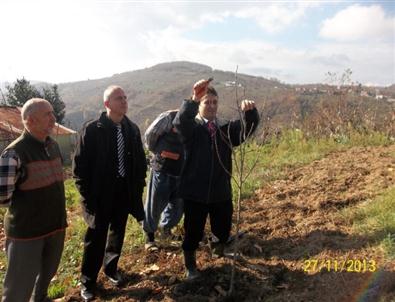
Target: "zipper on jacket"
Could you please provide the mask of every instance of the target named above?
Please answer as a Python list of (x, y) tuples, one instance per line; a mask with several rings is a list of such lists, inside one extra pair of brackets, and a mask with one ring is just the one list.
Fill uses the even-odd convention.
[(211, 187), (213, 174), (214, 156), (214, 141), (215, 137), (210, 137), (211, 143), (211, 165), (210, 170), (209, 185), (208, 189), (207, 204), (210, 203), (210, 199)]

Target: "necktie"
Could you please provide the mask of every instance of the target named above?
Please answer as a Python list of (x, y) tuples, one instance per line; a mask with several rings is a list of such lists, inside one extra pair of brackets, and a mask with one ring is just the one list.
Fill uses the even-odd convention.
[(207, 124), (207, 127), (209, 131), (211, 137), (213, 138), (215, 135), (216, 131), (216, 127), (214, 122), (213, 121), (209, 121)]
[(124, 140), (122, 132), (122, 128), (121, 125), (117, 125), (117, 139), (118, 159), (118, 173), (121, 177), (125, 177), (125, 168), (124, 161), (125, 161), (124, 157), (125, 151)]

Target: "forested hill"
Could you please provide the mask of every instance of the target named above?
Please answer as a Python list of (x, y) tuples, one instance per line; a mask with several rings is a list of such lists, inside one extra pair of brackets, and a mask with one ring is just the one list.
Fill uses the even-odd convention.
[[(219, 115), (226, 118), (236, 117), (236, 95), (238, 100), (246, 98), (255, 100), (264, 122), (260, 124), (271, 129), (284, 126), (297, 127), (308, 127), (316, 129), (330, 124), (349, 123), (358, 123), (361, 118), (371, 125), (378, 125), (391, 118), (395, 102), (387, 101), (395, 97), (391, 86), (379, 91), (375, 88), (371, 88), (360, 86), (344, 86), (339, 89), (335, 86), (321, 84), (301, 85), (290, 85), (282, 83), (275, 79), (269, 79), (227, 71), (216, 70), (206, 65), (188, 62), (170, 62), (139, 70), (117, 74), (107, 78), (59, 84), (59, 90), (63, 100), (66, 104), (66, 125), (78, 130), (82, 125), (84, 121), (97, 117), (99, 112), (103, 110), (102, 95), (105, 88), (113, 84), (119, 85), (125, 89), (129, 99), (129, 117), (144, 131), (150, 122), (162, 111), (178, 108), (183, 99), (190, 97), (192, 85), (199, 79), (213, 77), (213, 86), (218, 90), (220, 98)], [(375, 97), (379, 93), (384, 93), (387, 97), (377, 100)]]
[[(71, 123), (72, 127), (79, 128), (83, 121), (95, 117), (102, 108), (102, 95), (105, 88), (113, 83), (124, 88), (130, 101), (128, 114), (138, 125), (142, 127), (162, 111), (179, 107), (183, 99), (189, 97), (193, 83), (202, 78), (214, 77), (213, 83), (220, 95), (223, 114), (229, 116), (235, 105), (235, 73), (215, 70), (208, 66), (187, 62), (174, 62), (161, 64), (145, 69), (117, 74), (107, 78), (69, 83), (59, 84), (60, 93), (67, 107), (67, 118)], [(264, 99), (274, 94), (279, 89), (288, 87), (275, 80), (270, 80), (260, 77), (238, 74), (236, 79), (239, 83), (238, 92), (241, 97), (246, 90), (246, 97)]]

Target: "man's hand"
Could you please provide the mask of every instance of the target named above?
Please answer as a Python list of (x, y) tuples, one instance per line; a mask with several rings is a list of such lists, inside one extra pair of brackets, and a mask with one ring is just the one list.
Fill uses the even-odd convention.
[(255, 108), (255, 102), (251, 100), (243, 100), (241, 103), (241, 110), (244, 112), (251, 110)]
[(192, 100), (196, 102), (200, 102), (201, 98), (205, 95), (206, 95), (209, 84), (212, 80), (212, 78), (210, 78), (206, 80), (204, 79), (202, 79), (195, 83), (193, 87)]

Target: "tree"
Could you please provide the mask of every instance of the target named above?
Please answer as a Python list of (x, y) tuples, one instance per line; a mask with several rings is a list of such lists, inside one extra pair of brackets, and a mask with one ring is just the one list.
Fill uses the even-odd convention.
[(63, 121), (65, 114), (65, 105), (60, 96), (58, 92), (58, 87), (55, 83), (55, 85), (51, 86), (51, 88), (43, 88), (43, 98), (49, 101), (53, 107), (57, 123), (61, 124)]
[(5, 104), (12, 106), (23, 106), (26, 101), (32, 98), (43, 98), (49, 101), (53, 107), (57, 123), (62, 124), (65, 114), (65, 105), (61, 98), (59, 94), (57, 85), (48, 86), (43, 88), (41, 93), (35, 86), (30, 84), (30, 82), (24, 78), (20, 79), (17, 79), (13, 85), (7, 85), (6, 89), (7, 91), (5, 98)]
[(40, 98), (42, 97), (40, 93), (37, 89), (37, 88), (31, 85), (29, 81), (28, 81), (24, 78), (20, 79), (17, 79), (13, 86), (7, 84), (6, 88), (7, 92), (6, 97), (6, 104), (8, 105), (21, 107), (28, 100), (32, 98), (36, 98), (36, 97)]
[[(215, 142), (214, 146), (221, 166), (231, 179), (236, 187), (236, 194), (233, 194), (233, 202), (236, 206), (236, 212), (235, 231), (233, 249), (233, 256), (231, 268), (230, 284), (227, 294), (228, 298), (233, 296), (235, 290), (236, 275), (236, 262), (239, 252), (239, 238), (242, 233), (240, 232), (241, 218), (241, 204), (246, 182), (247, 181), (258, 162), (259, 158), (253, 158), (251, 162), (247, 160), (248, 153), (253, 152), (256, 145), (252, 142), (253, 138), (253, 130), (256, 125), (252, 125), (250, 129), (248, 129), (244, 113), (241, 108), (241, 100), (238, 94), (238, 88), (242, 87), (243, 91), (243, 98), (245, 98), (246, 92), (246, 86), (238, 85), (238, 65), (235, 74), (235, 100), (237, 111), (241, 125), (241, 130), (239, 136), (239, 141), (244, 143), (234, 146), (231, 139), (228, 139), (226, 135), (220, 131), (221, 138), (228, 146), (232, 154), (232, 166), (233, 172), (225, 167), (224, 163), (222, 162), (217, 143)], [(230, 132), (230, 128), (228, 128), (228, 137)]]
[(1, 101), (0, 104), (5, 105), (6, 103), (6, 99), (2, 89), (0, 88)]
[[(235, 97), (237, 110), (241, 124), (240, 140), (245, 142), (236, 147), (235, 147), (230, 143), (230, 148), (232, 153), (233, 171), (226, 171), (231, 177), (237, 189), (237, 193), (235, 197), (236, 205), (236, 213), (235, 234), (234, 245), (230, 283), (227, 295), (231, 296), (234, 294), (236, 278), (236, 259), (239, 253), (239, 240), (241, 220), (241, 205), (243, 192), (245, 188), (244, 187), (247, 180), (258, 163), (258, 158), (254, 158), (251, 163), (247, 161), (247, 154), (254, 151), (250, 147), (254, 144), (250, 144), (253, 138), (252, 132), (253, 126), (247, 133), (247, 126), (244, 114), (241, 109), (240, 100), (238, 93), (238, 85), (235, 86)], [(235, 83), (238, 83), (238, 67), (237, 65), (235, 75)], [(243, 87), (243, 97), (245, 97), (246, 91), (246, 87)], [(224, 169), (224, 165), (221, 162), (221, 164)]]

